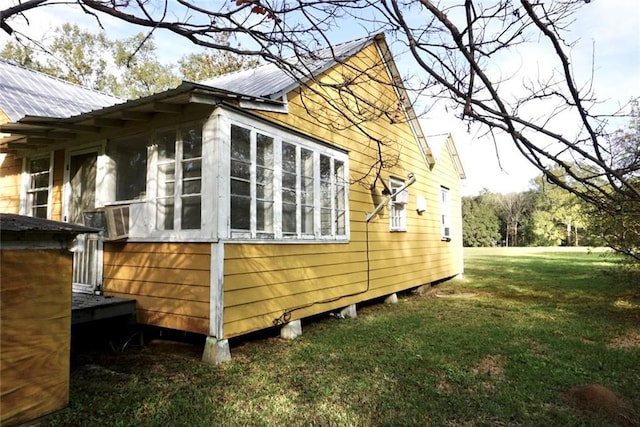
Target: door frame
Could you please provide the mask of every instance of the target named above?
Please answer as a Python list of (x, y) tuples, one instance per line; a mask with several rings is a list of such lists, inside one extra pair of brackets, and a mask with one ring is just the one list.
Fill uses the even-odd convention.
[[(73, 281), (72, 288), (74, 292), (93, 293), (101, 290), (103, 279), (103, 237), (98, 234), (84, 234), (78, 236), (74, 242), (73, 255), (73, 277), (76, 278), (88, 263), (93, 264), (88, 268), (93, 268), (94, 283), (80, 283)], [(72, 157), (85, 154), (95, 153), (96, 157), (96, 183), (94, 208), (103, 204), (99, 195), (98, 184), (103, 178), (104, 170), (101, 166), (101, 159), (105, 151), (105, 146), (106, 142), (89, 144), (79, 148), (68, 148), (65, 153), (65, 161), (63, 179), (62, 218), (64, 222), (69, 222), (69, 213), (71, 201), (71, 185), (70, 166)], [(93, 243), (87, 244), (88, 239)], [(95, 251), (92, 255), (89, 251)]]

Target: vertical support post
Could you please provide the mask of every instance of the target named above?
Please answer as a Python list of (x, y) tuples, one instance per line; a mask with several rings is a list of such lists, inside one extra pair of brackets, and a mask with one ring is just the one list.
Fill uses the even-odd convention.
[(340, 312), (341, 317), (354, 319), (358, 317), (357, 316), (356, 304), (352, 304), (342, 309)]
[(215, 337), (209, 336), (206, 339), (204, 350), (202, 358), (203, 362), (213, 364), (218, 364), (229, 361), (231, 360), (231, 356), (230, 351), (228, 340), (219, 340)]
[(301, 320), (296, 320), (288, 323), (282, 326), (280, 333), (281, 338), (286, 339), (294, 339), (302, 334)]
[(384, 301), (385, 304), (394, 304), (398, 303), (398, 301), (397, 294), (395, 293), (392, 294), (387, 296)]

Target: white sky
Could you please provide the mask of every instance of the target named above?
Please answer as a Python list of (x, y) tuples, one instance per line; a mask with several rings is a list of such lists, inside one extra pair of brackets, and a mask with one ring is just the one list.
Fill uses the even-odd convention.
[[(602, 111), (611, 112), (634, 96), (640, 96), (640, 0), (593, 0), (579, 11), (570, 29), (570, 39), (577, 41), (571, 53), (572, 64), (579, 80), (586, 82), (590, 75), (592, 59), (595, 67), (594, 85), (597, 96), (607, 102), (601, 106)], [(499, 140), (497, 148), (489, 138), (483, 138), (475, 131), (468, 132), (464, 125), (447, 112), (432, 110), (428, 117), (421, 120), (425, 135), (435, 135), (451, 131), (468, 177), (463, 183), (463, 195), (474, 195), (485, 187), (495, 193), (527, 190), (530, 180), (539, 173), (519, 155), (508, 140)], [(13, 21), (12, 26), (36, 38), (53, 33), (53, 29), (67, 22), (76, 23), (86, 29), (94, 31), (98, 29), (95, 20), (77, 9), (66, 6), (54, 5), (29, 12), (30, 25), (27, 31), (20, 22)], [(179, 38), (168, 34), (156, 33), (155, 40), (160, 57), (165, 61), (175, 63), (183, 55), (198, 48)], [(100, 19), (111, 38), (123, 38), (145, 30), (108, 17)], [(365, 32), (356, 28), (345, 29), (331, 36), (334, 41), (345, 41), (364, 36)], [(528, 50), (526, 55), (510, 58), (524, 64), (533, 54)], [(0, 30), (0, 47), (9, 40), (9, 36)], [(538, 52), (537, 63), (544, 63), (544, 52)], [(406, 64), (401, 62), (401, 73), (411, 73), (404, 68)]]

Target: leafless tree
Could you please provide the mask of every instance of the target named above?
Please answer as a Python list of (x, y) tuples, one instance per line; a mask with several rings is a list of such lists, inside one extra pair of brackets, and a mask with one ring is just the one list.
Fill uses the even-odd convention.
[[(331, 31), (344, 25), (358, 26), (370, 34), (384, 32), (395, 50), (412, 58), (416, 66), (415, 76), (402, 84), (417, 97), (423, 95), (443, 102), (462, 120), (481, 125), (489, 136), (505, 135), (524, 157), (541, 171), (548, 180), (570, 191), (603, 211), (614, 214), (621, 200), (640, 211), (640, 186), (636, 177), (617, 162), (609, 142), (607, 120), (619, 111), (603, 116), (595, 113), (596, 100), (589, 80), (581, 81), (575, 76), (570, 59), (571, 43), (566, 32), (580, 7), (589, 7), (590, 0), (448, 0), (444, 1), (418, 0), (238, 0), (207, 3), (184, 0), (75, 0), (76, 4), (98, 21), (106, 14), (153, 31), (169, 31), (198, 45), (257, 57), (276, 63), (296, 78), (308, 77), (307, 61), (315, 50), (329, 46)], [(544, 64), (533, 64), (536, 74), (518, 78), (513, 70), (500, 70), (499, 66), (519, 46), (532, 46), (548, 53)], [(29, 12), (36, 7), (63, 7), (60, 0), (15, 0), (15, 6), (0, 11), (0, 27), (11, 33), (13, 20), (29, 18)], [(216, 37), (219, 33), (232, 33), (243, 37), (243, 47), (219, 44)], [(567, 181), (549, 172), (557, 165), (566, 171)], [(386, 160), (381, 156), (372, 170), (379, 172)], [(350, 115), (351, 125), (360, 126), (355, 115)], [(349, 90), (345, 82), (339, 89)], [(387, 141), (375, 141), (381, 146)]]

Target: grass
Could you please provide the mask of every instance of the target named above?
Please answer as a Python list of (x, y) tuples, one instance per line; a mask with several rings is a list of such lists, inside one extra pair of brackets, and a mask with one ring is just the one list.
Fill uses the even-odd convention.
[(129, 348), (118, 354), (94, 351), (77, 354), (72, 370), (70, 407), (49, 419), (44, 425), (259, 426), (266, 425), (367, 426), (419, 425), (448, 426), (503, 425), (590, 426), (609, 425), (619, 421), (597, 411), (582, 411), (563, 398), (570, 388), (597, 382), (623, 398), (628, 406), (640, 414), (640, 283), (624, 271), (620, 258), (582, 251), (475, 249), (465, 251), (465, 277), (440, 284), (426, 295), (405, 294), (396, 305), (375, 304), (360, 308), (357, 319), (318, 318), (304, 326), (304, 335), (290, 342), (268, 335), (234, 342), (231, 362), (216, 367), (200, 363), (201, 345), (155, 341), (143, 348)]

